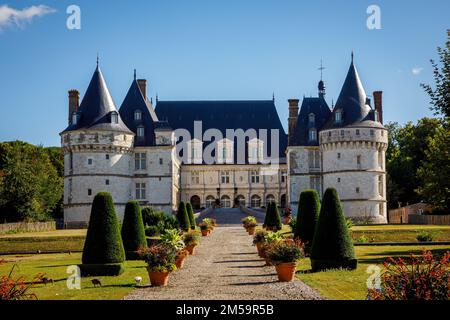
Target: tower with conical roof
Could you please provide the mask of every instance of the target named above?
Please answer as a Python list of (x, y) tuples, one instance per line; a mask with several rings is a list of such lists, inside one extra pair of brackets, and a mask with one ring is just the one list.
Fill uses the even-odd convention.
[(122, 218), (125, 204), (131, 197), (131, 189), (132, 177), (130, 173), (130, 164), (132, 157), (132, 150), (134, 139), (134, 134), (123, 122), (111, 96), (98, 63), (80, 105), (76, 105), (78, 100), (74, 97), (79, 93), (74, 90), (69, 91), (69, 123), (66, 129), (60, 133), (62, 147), (64, 155), (64, 221), (67, 227), (84, 227), (89, 219), (90, 208), (94, 197), (98, 192), (105, 191), (112, 193), (119, 218)]
[(388, 133), (380, 121), (381, 117), (381, 101), (377, 101), (382, 94), (374, 95), (376, 108), (371, 108), (371, 100), (367, 97), (354, 63), (352, 53), (352, 60), (340, 94), (329, 119), (319, 134), (319, 142), (322, 158), (323, 189), (334, 187), (338, 191), (346, 216), (359, 220), (369, 221), (373, 223), (383, 223), (387, 221), (385, 152), (387, 148)]

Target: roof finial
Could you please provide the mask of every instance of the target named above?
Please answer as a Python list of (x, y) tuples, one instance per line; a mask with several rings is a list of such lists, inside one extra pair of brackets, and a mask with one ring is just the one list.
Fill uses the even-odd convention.
[(136, 69), (134, 69), (134, 80), (136, 80)]
[(97, 58), (96, 63), (98, 69), (99, 66), (99, 54), (97, 51)]
[(156, 93), (156, 102), (158, 102), (158, 93)]
[(325, 68), (324, 66), (323, 68), (323, 63), (321, 58), (321, 63), (319, 68), (317, 69), (320, 70), (320, 79), (322, 82), (323, 71)]
[(273, 93), (272, 100), (275, 101), (275, 96), (273, 91)]
[(354, 57), (354, 53), (352, 49), (351, 56), (351, 61), (353, 64)]

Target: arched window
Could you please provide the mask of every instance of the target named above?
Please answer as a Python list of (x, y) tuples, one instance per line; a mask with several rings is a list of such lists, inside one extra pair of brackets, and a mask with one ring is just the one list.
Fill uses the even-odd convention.
[(253, 208), (257, 208), (261, 207), (261, 198), (257, 195), (253, 195), (251, 198), (251, 207)]
[(317, 141), (317, 130), (315, 129), (310, 129), (309, 132), (309, 141)]
[(73, 112), (72, 115), (72, 125), (76, 125), (78, 122), (78, 114), (77, 112)]
[(374, 113), (374, 121), (379, 122), (379, 112), (375, 110)]
[(267, 195), (266, 198), (266, 206), (270, 205), (268, 204), (271, 203), (275, 202), (275, 197), (271, 194), (269, 195)]
[(286, 194), (282, 194), (280, 200), (280, 206), (281, 208), (285, 208), (286, 206)]
[(111, 114), (111, 123), (116, 124), (118, 123), (118, 116), (117, 112), (113, 111)]
[(141, 120), (142, 118), (142, 112), (139, 110), (135, 110), (134, 115), (134, 119), (137, 120)]
[(342, 111), (339, 110), (335, 112), (335, 121), (336, 123), (340, 123), (342, 120)]
[(228, 208), (231, 207), (231, 200), (229, 196), (225, 195), (224, 194), (221, 198), (221, 203), (222, 207)]
[(145, 131), (143, 126), (139, 126), (138, 128), (137, 126), (137, 136), (141, 138), (142, 137), (144, 137)]
[(236, 198), (240, 206), (245, 206), (245, 197), (242, 195), (238, 195)]
[(315, 123), (315, 115), (312, 113), (310, 113), (308, 117), (308, 120), (310, 125), (314, 125)]
[(208, 197), (207, 195), (206, 202), (206, 207), (208, 208), (213, 206), (215, 202), (215, 197), (211, 195), (209, 195)]
[(195, 195), (191, 197), (190, 202), (194, 210), (199, 210), (201, 205), (201, 201), (199, 196)]

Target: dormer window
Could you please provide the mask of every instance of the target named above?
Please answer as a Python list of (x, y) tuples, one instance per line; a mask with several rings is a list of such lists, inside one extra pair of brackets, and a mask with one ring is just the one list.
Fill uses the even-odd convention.
[(111, 123), (116, 124), (118, 124), (118, 116), (117, 112), (112, 112), (111, 115)]
[(76, 125), (78, 122), (78, 114), (79, 113), (75, 112), (72, 114), (72, 125)]
[(374, 121), (379, 122), (379, 112), (378, 111), (374, 111)]
[(143, 126), (139, 126), (138, 128), (137, 126), (137, 137), (144, 137), (145, 131)]
[(140, 110), (136, 110), (134, 113), (134, 120), (138, 120), (137, 121), (142, 119), (142, 112)]
[(316, 141), (317, 139), (317, 133), (316, 129), (310, 129), (309, 132), (309, 141)]
[(342, 120), (342, 111), (337, 111), (335, 114), (335, 121), (336, 123), (340, 123)]
[(309, 123), (310, 125), (314, 125), (315, 123), (315, 115), (312, 113), (310, 113), (308, 119), (309, 119)]

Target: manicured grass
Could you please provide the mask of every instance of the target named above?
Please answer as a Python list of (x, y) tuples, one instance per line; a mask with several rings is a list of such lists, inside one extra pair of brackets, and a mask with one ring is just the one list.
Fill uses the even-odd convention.
[(422, 247), (419, 245), (415, 246), (356, 246), (355, 250), (358, 261), (358, 268), (352, 271), (340, 270), (325, 271), (314, 273), (311, 272), (310, 258), (301, 259), (296, 277), (317, 290), (326, 298), (336, 300), (362, 300), (366, 299), (367, 291), (366, 281), (370, 275), (366, 271), (369, 265), (379, 265), (383, 271), (383, 263), (388, 256), (395, 257), (406, 257), (411, 254), (420, 254), (424, 248), (433, 252), (441, 254), (446, 251), (450, 251), (450, 246), (446, 245)]
[(10, 234), (2, 234), (0, 235), (0, 239), (7, 238), (25, 238), (48, 237), (61, 237), (86, 236), (87, 230), (88, 229), (63, 229), (61, 230), (46, 231), (38, 232), (29, 232)]
[(45, 285), (41, 284), (36, 285), (29, 291), (36, 294), (39, 300), (69, 299), (80, 300), (88, 299), (97, 300), (103, 300), (120, 299), (135, 288), (135, 283), (134, 278), (138, 276), (142, 277), (142, 284), (148, 284), (149, 280), (144, 261), (125, 261), (125, 272), (119, 276), (113, 277), (95, 277), (102, 282), (102, 287), (94, 287), (91, 281), (94, 277), (87, 277), (81, 279), (81, 290), (67, 288), (67, 277), (71, 275), (66, 272), (68, 265), (78, 265), (81, 261), (81, 253), (76, 253), (72, 254), (48, 254), (17, 256), (0, 256), (0, 260), (3, 259), (7, 262), (0, 264), (0, 275), (8, 274), (15, 263), (17, 266), (13, 274), (15, 278), (24, 275), (27, 281), (31, 281), (34, 275), (41, 273), (45, 273), (47, 277), (51, 278), (55, 281), (53, 285), (49, 284)]
[(352, 232), (352, 238), (356, 241), (363, 236), (367, 238), (371, 242), (418, 242), (416, 238), (419, 233), (424, 231), (429, 232), (433, 235), (433, 241), (450, 241), (450, 226), (422, 225), (375, 225), (373, 226), (354, 226), (351, 228)]
[(3, 253), (26, 252), (35, 252), (39, 250), (44, 251), (59, 251), (82, 250), (84, 245), (85, 236), (60, 236), (58, 237), (22, 237), (0, 238), (0, 252)]

